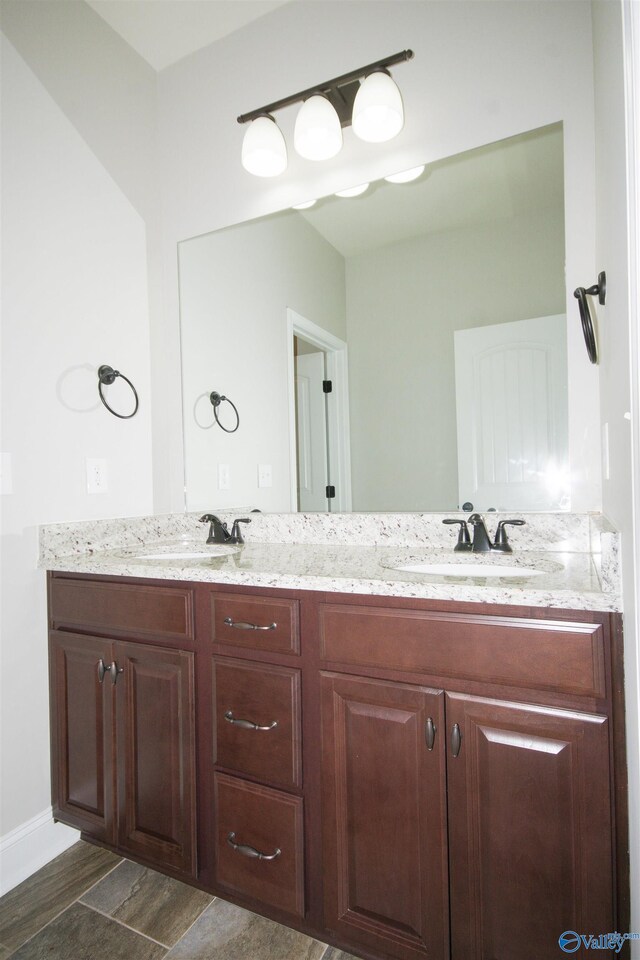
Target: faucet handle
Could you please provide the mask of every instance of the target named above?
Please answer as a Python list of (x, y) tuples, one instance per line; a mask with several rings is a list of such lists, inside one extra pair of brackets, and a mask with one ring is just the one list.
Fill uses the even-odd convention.
[(513, 519), (509, 520), (503, 520), (498, 522), (494, 542), (494, 547), (504, 552), (512, 552), (512, 549), (508, 541), (506, 530), (504, 529), (506, 525), (522, 526), (526, 524), (526, 521), (521, 519)]
[(454, 552), (466, 552), (472, 549), (471, 539), (467, 523), (467, 521), (462, 519), (445, 519), (441, 522), (445, 524), (460, 524), (460, 528), (457, 543), (454, 549)]
[(240, 544), (244, 543), (244, 541), (239, 525), (241, 523), (249, 524), (252, 521), (248, 518), (239, 518), (235, 519), (232, 526), (231, 535), (232, 540), (235, 539), (235, 542)]

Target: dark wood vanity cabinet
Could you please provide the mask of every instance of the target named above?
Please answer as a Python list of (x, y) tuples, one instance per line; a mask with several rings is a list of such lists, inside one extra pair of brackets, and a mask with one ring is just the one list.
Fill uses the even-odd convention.
[(620, 619), (618, 615), (225, 587), (51, 574), (49, 578), (54, 815), (123, 853), (370, 960), (556, 960), (562, 931), (597, 933), (629, 929)]
[(558, 938), (564, 930), (607, 932), (620, 927), (615, 899), (611, 705), (609, 688), (609, 617), (583, 616), (562, 620), (391, 608), (330, 602), (320, 608), (320, 650), (326, 670), (322, 674), (324, 903), (326, 924), (354, 948), (379, 950), (384, 957), (519, 960), (550, 960), (559, 954)]
[[(50, 621), (58, 628), (50, 630), (52, 771), (54, 817), (115, 848), (124, 854), (194, 878), (196, 874), (196, 825), (194, 652), (130, 639), (117, 639), (96, 635), (98, 631), (124, 633), (138, 630), (135, 622), (128, 623), (126, 610), (139, 611), (130, 587), (118, 584), (100, 585), (61, 579), (50, 581)], [(84, 624), (76, 623), (76, 629), (89, 628), (91, 633), (72, 631), (65, 625), (83, 615), (66, 608), (70, 596), (97, 599)], [(172, 597), (166, 590), (157, 599), (185, 610), (185, 595)], [(159, 640), (173, 631), (166, 620), (158, 628)], [(141, 632), (150, 633), (148, 620)], [(148, 590), (140, 601), (150, 600)]]
[(323, 817), (325, 922), (329, 928), (342, 936), (346, 942), (388, 955), (411, 958), (443, 958), (448, 955), (448, 882), (447, 871), (446, 776), (444, 752), (436, 747), (444, 729), (444, 697), (441, 690), (327, 673), (322, 675)]
[(301, 668), (298, 600), (268, 598), (248, 591), (242, 594), (210, 591), (203, 628), (208, 643), (212, 677), (212, 694), (204, 712), (210, 716), (212, 751), (213, 789), (214, 883), (222, 892), (240, 896), (297, 918), (305, 918), (305, 854), (301, 719)]
[[(608, 718), (604, 716), (451, 694), (446, 697), (447, 735), (449, 854), (451, 894), (452, 957), (461, 960), (476, 956), (537, 960), (558, 955), (558, 936), (565, 930), (606, 932), (615, 928)], [(456, 730), (460, 730), (458, 751), (453, 751), (452, 739)]]

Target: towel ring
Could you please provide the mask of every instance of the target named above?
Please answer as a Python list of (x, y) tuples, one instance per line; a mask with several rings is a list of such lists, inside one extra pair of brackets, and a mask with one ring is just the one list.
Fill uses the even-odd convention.
[[(131, 381), (125, 376), (118, 371), (107, 365), (100, 365), (98, 372), (98, 390), (100, 399), (109, 412), (121, 419), (128, 419), (133, 417), (137, 412), (139, 405), (139, 400), (137, 392)], [(135, 401), (135, 405), (133, 411), (128, 414), (121, 414), (111, 408), (104, 397), (102, 389), (103, 385), (112, 385), (118, 376), (122, 379), (131, 387)]]
[(606, 298), (606, 273), (603, 271), (598, 274), (598, 283), (588, 288), (578, 287), (574, 292), (574, 296), (578, 301), (583, 333), (588, 356), (592, 364), (598, 364), (598, 349), (593, 318), (587, 296), (598, 296), (599, 305), (604, 305)]
[[(214, 391), (210, 395), (209, 399), (212, 404), (215, 420), (216, 422), (225, 432), (230, 433), (236, 432), (239, 426), (239, 416), (238, 411), (234, 403), (228, 398)], [(236, 425), (232, 428), (225, 427), (220, 421), (218, 415), (218, 408), (221, 403), (226, 401), (232, 407), (236, 417)]]

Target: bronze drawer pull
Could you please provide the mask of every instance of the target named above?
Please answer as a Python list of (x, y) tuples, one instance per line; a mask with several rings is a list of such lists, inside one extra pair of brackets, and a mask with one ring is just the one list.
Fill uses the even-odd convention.
[(276, 629), (278, 623), (273, 622), (269, 625), (261, 626), (247, 622), (233, 621), (231, 617), (227, 617), (224, 621), (225, 625), (235, 628), (245, 630), (255, 630), (268, 631)]
[(107, 668), (103, 659), (101, 658), (98, 662), (97, 666), (98, 678), (99, 683), (103, 683), (108, 668)]
[(236, 843), (235, 841), (236, 833), (231, 831), (226, 838), (228, 845), (240, 853), (247, 857), (252, 858), (269, 861), (275, 860), (282, 852), (278, 847), (273, 854), (265, 854), (250, 846)]
[(275, 720), (267, 725), (260, 725), (248, 720), (234, 717), (232, 711), (226, 711), (224, 715), (224, 719), (233, 724), (243, 729), (262, 731), (268, 731), (274, 729), (279, 723)]
[(462, 734), (459, 726), (456, 722), (453, 726), (451, 737), (451, 750), (454, 758), (458, 757), (461, 748)]

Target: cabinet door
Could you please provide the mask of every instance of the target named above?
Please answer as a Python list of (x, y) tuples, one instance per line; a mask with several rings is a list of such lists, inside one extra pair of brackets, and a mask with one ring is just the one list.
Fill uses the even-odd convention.
[(117, 667), (122, 671), (117, 681), (118, 755), (118, 844), (125, 851), (194, 876), (196, 872), (194, 669), (192, 653), (135, 643), (115, 643)]
[[(610, 798), (608, 725), (606, 717), (447, 694), (449, 837), (450, 844), (452, 960), (556, 960), (561, 952), (557, 940), (565, 930), (598, 934), (614, 930), (612, 895), (612, 836)], [(450, 738), (460, 732), (458, 756)]]
[(112, 644), (108, 641), (87, 636), (51, 632), (50, 637), (52, 773), (52, 801), (54, 817), (106, 843), (114, 843), (113, 748), (113, 722), (110, 674), (99, 674), (99, 664), (107, 666), (112, 662)]
[[(325, 925), (349, 942), (395, 958), (441, 958), (448, 954), (448, 914), (443, 731), (443, 693), (415, 686), (326, 674), (322, 676), (323, 817)], [(436, 734), (431, 750), (432, 724)]]

